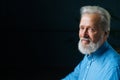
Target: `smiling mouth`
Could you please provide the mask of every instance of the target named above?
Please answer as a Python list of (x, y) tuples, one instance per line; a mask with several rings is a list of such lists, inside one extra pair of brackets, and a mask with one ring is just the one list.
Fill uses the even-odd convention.
[(88, 39), (81, 39), (81, 42), (84, 44), (89, 44), (90, 42), (90, 40)]

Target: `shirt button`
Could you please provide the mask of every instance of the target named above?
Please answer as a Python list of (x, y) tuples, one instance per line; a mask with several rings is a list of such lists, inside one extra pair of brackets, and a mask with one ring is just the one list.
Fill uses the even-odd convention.
[(94, 60), (95, 59), (92, 59), (92, 63)]
[(90, 66), (87, 66), (87, 70), (89, 67)]

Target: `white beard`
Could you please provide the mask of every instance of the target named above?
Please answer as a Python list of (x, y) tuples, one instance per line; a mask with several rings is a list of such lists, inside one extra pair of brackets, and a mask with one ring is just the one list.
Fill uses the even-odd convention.
[(86, 39), (88, 38), (81, 38), (78, 44), (78, 48), (81, 53), (84, 54), (90, 54), (94, 52), (100, 47), (102, 38), (102, 36), (99, 41), (97, 43), (93, 43), (89, 38), (88, 40), (91, 42), (87, 45), (83, 45), (81, 42), (82, 39)]

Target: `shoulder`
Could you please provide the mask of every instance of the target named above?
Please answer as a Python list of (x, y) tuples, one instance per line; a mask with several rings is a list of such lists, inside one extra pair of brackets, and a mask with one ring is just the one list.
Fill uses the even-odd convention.
[(110, 45), (107, 50), (105, 52), (105, 60), (108, 62), (106, 63), (112, 67), (120, 67), (120, 56)]

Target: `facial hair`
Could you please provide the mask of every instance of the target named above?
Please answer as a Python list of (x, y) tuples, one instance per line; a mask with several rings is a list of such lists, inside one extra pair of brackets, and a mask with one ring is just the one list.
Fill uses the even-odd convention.
[[(102, 38), (102, 36), (97, 43), (93, 43), (90, 39), (86, 38), (81, 38), (79, 41), (78, 46), (78, 50), (83, 54), (90, 54), (94, 52), (100, 47)], [(84, 39), (89, 40), (91, 42), (89, 44), (85, 45), (83, 45), (81, 41)]]

